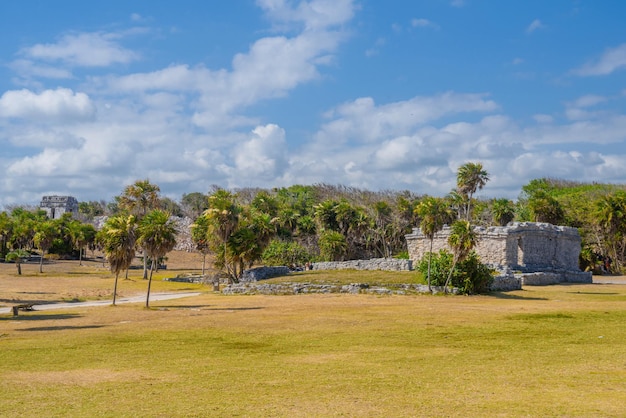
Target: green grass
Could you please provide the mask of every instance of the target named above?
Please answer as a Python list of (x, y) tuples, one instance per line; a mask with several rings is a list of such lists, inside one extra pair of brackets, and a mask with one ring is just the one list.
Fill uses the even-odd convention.
[(262, 283), (285, 283), (283, 282), (296, 283), (329, 284), (334, 285), (345, 285), (353, 283), (366, 283), (372, 286), (381, 286), (399, 284), (415, 284), (423, 282), (420, 273), (415, 271), (397, 271), (399, 272), (388, 271), (339, 270), (334, 271), (308, 271), (291, 273), (291, 274), (262, 281)]
[(574, 416), (578, 417), (623, 416), (626, 395), (626, 285), (571, 285), (567, 286), (530, 287), (523, 291), (471, 297), (336, 295), (265, 296), (226, 296), (207, 293), (199, 297), (156, 303), (150, 311), (139, 305), (25, 313), (16, 318), (0, 315), (0, 378), (4, 383), (0, 396), (0, 416), (94, 416), (117, 417), (146, 416), (361, 416), (365, 417), (464, 416)]

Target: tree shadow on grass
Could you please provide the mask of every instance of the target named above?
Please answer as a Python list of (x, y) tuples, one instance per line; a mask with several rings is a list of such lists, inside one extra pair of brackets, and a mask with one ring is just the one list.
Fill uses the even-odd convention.
[(184, 309), (205, 310), (209, 310), (238, 311), (255, 310), (266, 309), (263, 307), (256, 307), (226, 308), (210, 307), (213, 305), (158, 305), (153, 308), (164, 309)]
[(492, 292), (487, 295), (493, 297), (500, 299), (519, 300), (548, 300), (548, 298), (540, 297), (526, 297), (522, 295), (517, 295), (509, 294), (505, 292)]
[(102, 325), (86, 325), (82, 326), (59, 326), (39, 327), (35, 327), (16, 330), (19, 331), (48, 331), (67, 330), (90, 329), (95, 329), (105, 327)]
[(0, 316), (0, 321), (28, 321), (49, 320), (53, 320), (72, 319), (82, 317), (82, 315), (78, 314), (49, 314), (51, 315), (43, 314), (37, 314), (21, 313), (17, 316)]
[(583, 292), (578, 291), (574, 292), (567, 292), (567, 293), (572, 294), (576, 294), (595, 295), (619, 295), (622, 293), (614, 292)]

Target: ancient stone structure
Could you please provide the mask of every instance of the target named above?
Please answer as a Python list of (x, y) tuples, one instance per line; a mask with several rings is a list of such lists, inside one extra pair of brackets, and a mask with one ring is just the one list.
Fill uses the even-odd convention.
[[(238, 294), (290, 295), (305, 294), (325, 294), (336, 293), (359, 294), (392, 295), (401, 295), (425, 293), (443, 293), (443, 287), (433, 287), (432, 291), (428, 289), (428, 286), (419, 284), (391, 284), (385, 287), (379, 286), (372, 286), (366, 283), (354, 283), (346, 285), (321, 284), (309, 283), (289, 283), (271, 284), (260, 282), (248, 282), (227, 285), (222, 291), (223, 294), (233, 295)], [(451, 293), (458, 294), (458, 289), (452, 289)]]
[(290, 272), (289, 268), (285, 266), (263, 266), (245, 270), (240, 278), (240, 282), (244, 283), (247, 282), (254, 282), (267, 279), (274, 277), (283, 276), (289, 274)]
[(318, 262), (312, 263), (312, 270), (344, 270), (348, 269), (355, 270), (371, 270), (394, 271), (405, 271), (412, 270), (412, 264), (411, 260), (404, 259), (382, 258), (377, 259), (361, 260), (353, 260), (338, 262)]
[(43, 196), (40, 204), (40, 208), (46, 211), (48, 218), (53, 219), (59, 219), (65, 213), (70, 213), (74, 215), (78, 214), (78, 202), (73, 196), (60, 196), (54, 195), (52, 196)]
[[(563, 282), (592, 283), (592, 274), (580, 271), (578, 261), (581, 248), (581, 239), (576, 228), (540, 223), (523, 222), (525, 223), (514, 223), (504, 227), (474, 228), (478, 235), (478, 241), (475, 249), (482, 262), (505, 272), (502, 276), (511, 282), (510, 276), (520, 276), (520, 284), (549, 284)], [(430, 249), (430, 240), (416, 227), (412, 233), (406, 236), (408, 250), (411, 260), (418, 262)], [(448, 249), (447, 241), (451, 228), (446, 227), (436, 234), (433, 241), (433, 252), (437, 252), (441, 249)]]

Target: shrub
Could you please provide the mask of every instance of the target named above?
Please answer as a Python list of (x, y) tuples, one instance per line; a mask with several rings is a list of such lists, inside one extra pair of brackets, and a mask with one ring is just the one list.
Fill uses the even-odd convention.
[(406, 251), (402, 251), (393, 256), (393, 258), (400, 259), (410, 259), (410, 257), (408, 251), (404, 250)]
[(324, 261), (339, 261), (343, 260), (346, 254), (348, 246), (346, 238), (339, 232), (329, 230), (323, 232), (319, 238), (320, 256)]
[[(478, 255), (472, 251), (466, 260), (457, 264), (451, 278), (451, 285), (459, 289), (461, 293), (468, 294), (482, 293), (488, 290), (493, 279), (489, 268), (480, 262)], [(453, 258), (452, 254), (442, 249), (438, 254), (433, 254), (431, 261), (431, 285), (436, 286), (443, 286), (447, 278), (453, 263)], [(419, 263), (417, 268), (425, 279), (427, 277), (428, 267), (428, 255), (427, 253)]]
[(273, 239), (262, 254), (262, 261), (265, 265), (272, 266), (286, 266), (290, 267), (301, 266), (312, 259), (311, 255), (308, 252), (303, 246), (295, 242), (290, 242)]

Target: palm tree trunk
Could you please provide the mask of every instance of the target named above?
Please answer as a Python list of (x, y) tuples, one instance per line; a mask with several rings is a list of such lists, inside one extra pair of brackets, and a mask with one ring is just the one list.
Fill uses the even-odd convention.
[(206, 253), (202, 253), (203, 258), (202, 263), (202, 276), (204, 276), (205, 272), (205, 267)]
[(39, 273), (43, 273), (43, 261), (45, 253), (42, 249), (42, 251), (40, 259), (39, 269)]
[(19, 261), (17, 262), (16, 263), (18, 275), (21, 275), (22, 273), (21, 268), (21, 264)]
[(147, 276), (147, 259), (145, 250), (143, 250), (143, 278), (145, 281), (148, 277)]
[(116, 272), (114, 286), (113, 300), (112, 305), (115, 306), (116, 304), (116, 297), (118, 280), (119, 272)]
[(430, 239), (430, 249), (428, 261), (427, 280), (429, 293), (430, 292), (432, 291), (431, 284), (431, 262), (433, 245), (434, 237)]
[(82, 266), (82, 255), (83, 251), (82, 247), (80, 248), (79, 249), (79, 266)]
[(444, 285), (444, 293), (448, 294), (447, 293), (447, 287), (450, 281), (451, 281), (451, 277), (456, 266), (457, 262), (457, 260), (455, 259), (451, 268), (447, 279)]
[(149, 308), (149, 303), (151, 284), (152, 279), (152, 275), (153, 267), (155, 262), (156, 261), (152, 260), (148, 282), (147, 294), (146, 303), (146, 308)]

